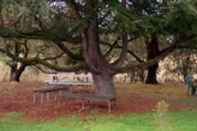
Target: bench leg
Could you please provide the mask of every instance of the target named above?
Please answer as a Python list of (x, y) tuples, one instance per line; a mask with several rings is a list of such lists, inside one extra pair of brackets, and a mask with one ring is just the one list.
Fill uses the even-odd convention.
[(46, 93), (46, 96), (47, 102), (50, 101), (50, 93)]
[(112, 102), (111, 101), (107, 101), (108, 105), (108, 112), (111, 113), (112, 109)]
[(54, 96), (55, 95), (54, 97), (54, 101), (57, 101), (57, 96), (55, 92)]
[(33, 104), (36, 104), (37, 93), (36, 93), (34, 94), (33, 95)]
[(41, 96), (40, 100), (40, 103), (43, 104), (44, 102), (44, 94), (41, 94), (40, 98)]

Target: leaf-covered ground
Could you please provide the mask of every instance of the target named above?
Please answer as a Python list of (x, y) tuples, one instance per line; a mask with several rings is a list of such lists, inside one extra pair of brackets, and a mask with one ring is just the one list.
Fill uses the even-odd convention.
[[(0, 116), (3, 116), (8, 113), (13, 112), (19, 112), (23, 113), (26, 118), (31, 119), (48, 120), (57, 118), (62, 117), (66, 117), (69, 115), (75, 115), (77, 114), (83, 117), (91, 113), (91, 112), (95, 112), (98, 114), (109, 114), (106, 107), (102, 105), (95, 107), (91, 106), (86, 110), (80, 113), (78, 111), (80, 107), (80, 103), (76, 102), (71, 102), (72, 104), (68, 106), (68, 101), (62, 98), (58, 98), (58, 102), (56, 101), (52, 101), (48, 103), (42, 104), (33, 104), (32, 96), (33, 94), (33, 89), (42, 87), (45, 85), (38, 83), (23, 83), (25, 82), (19, 84), (15, 83), (0, 83)], [(197, 99), (194, 97), (188, 97), (184, 85), (178, 84), (164, 84), (156, 86), (140, 84), (117, 84), (117, 106), (113, 110), (111, 114), (117, 116), (132, 113), (138, 113), (151, 112), (154, 110), (155, 106), (158, 102), (162, 100), (166, 100), (170, 105), (169, 110), (174, 111), (195, 110), (197, 103), (194, 99)]]

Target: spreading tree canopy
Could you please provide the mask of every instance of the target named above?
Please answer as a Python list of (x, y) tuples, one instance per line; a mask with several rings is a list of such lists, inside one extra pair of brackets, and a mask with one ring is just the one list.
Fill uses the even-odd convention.
[[(27, 58), (17, 58), (18, 61), (27, 62), (34, 62), (55, 70), (64, 71), (87, 70), (92, 73), (94, 82), (96, 86), (96, 91), (97, 95), (113, 98), (116, 96), (113, 80), (113, 76), (118, 73), (125, 72), (131, 69), (150, 67), (176, 49), (181, 48), (187, 48), (195, 45), (194, 43), (188, 42), (195, 38), (197, 29), (196, 4), (194, 1), (188, 0), (179, 0), (175, 1), (167, 0), (102, 0), (62, 0), (64, 4), (60, 6), (57, 6), (56, 1), (40, 0), (1, 0), (1, 17), (0, 36), (4, 38), (15, 38), (47, 40), (61, 49), (67, 56), (76, 61), (74, 65), (70, 66), (66, 65), (54, 64), (44, 60), (36, 58), (29, 59)], [(148, 46), (155, 43), (159, 44), (160, 37), (166, 41), (166, 46), (157, 53), (152, 55), (145, 61), (143, 60), (127, 47), (133, 42), (131, 41), (143, 38)], [(136, 61), (132, 61), (131, 63), (126, 62), (129, 53)], [(74, 48), (69, 47), (74, 46)]]

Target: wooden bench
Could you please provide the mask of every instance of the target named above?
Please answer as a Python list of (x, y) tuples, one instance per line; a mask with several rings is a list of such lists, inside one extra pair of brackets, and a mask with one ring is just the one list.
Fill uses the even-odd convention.
[[(92, 85), (92, 83), (78, 82), (68, 82), (66, 83), (62, 82), (56, 83), (52, 82), (45, 85), (47, 86), (44, 88), (34, 90), (33, 99), (33, 103), (35, 104), (39, 102), (41, 104), (43, 104), (45, 100), (50, 102), (50, 98), (51, 94), (54, 95), (54, 100), (56, 101), (58, 96), (64, 96), (65, 99), (70, 100), (78, 101), (81, 103), (81, 107), (79, 112), (84, 111), (86, 107), (85, 103), (89, 103), (89, 105), (97, 104), (98, 103), (103, 102), (101, 103), (106, 103), (108, 110), (108, 112), (111, 112), (113, 107), (115, 104), (115, 99), (114, 99), (107, 97), (98, 96), (93, 93), (73, 93), (73, 88), (78, 87), (84, 86), (88, 86)], [(70, 106), (69, 104), (68, 106)]]
[(65, 98), (65, 99), (69, 100), (73, 100), (77, 101), (81, 103), (81, 107), (79, 111), (80, 112), (84, 110), (85, 110), (86, 106), (85, 104), (88, 103), (91, 107), (91, 105), (101, 103), (101, 102), (104, 103), (102, 102), (106, 103), (108, 110), (109, 114), (111, 112), (113, 107), (114, 107), (115, 103), (115, 99), (113, 98), (105, 97), (101, 96), (97, 96), (94, 94), (76, 94), (66, 93), (64, 94)]
[(57, 94), (59, 96), (63, 96), (63, 92), (68, 91), (70, 91), (70, 87), (68, 86), (60, 86), (58, 87), (53, 87), (55, 88), (49, 87), (42, 88), (40, 89), (36, 89), (34, 90), (33, 99), (33, 103), (35, 104), (37, 103), (37, 99), (41, 98), (40, 99), (40, 104), (43, 104), (46, 98), (46, 101), (50, 101), (50, 96), (53, 95), (54, 95), (54, 99), (56, 102), (57, 98)]
[(55, 82), (51, 81), (53, 82), (48, 82), (45, 86), (44, 88), (36, 89), (34, 90), (33, 99), (33, 103), (35, 104), (37, 103), (37, 99), (40, 99), (40, 104), (43, 104), (45, 100), (48, 101), (50, 100), (50, 96), (51, 94), (54, 95), (54, 99), (55, 101), (57, 100), (57, 96), (63, 96), (63, 93), (66, 92), (72, 93), (73, 89), (74, 88), (84, 86), (89, 86), (93, 84), (91, 83), (80, 82), (66, 81), (61, 81)]

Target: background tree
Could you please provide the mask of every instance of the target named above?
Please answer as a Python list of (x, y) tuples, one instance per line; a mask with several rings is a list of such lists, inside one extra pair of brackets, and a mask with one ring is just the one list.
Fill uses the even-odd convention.
[[(126, 15), (130, 15), (130, 18), (134, 18), (137, 17), (138, 21), (134, 25), (131, 20), (129, 28), (130, 27), (134, 28), (134, 31), (140, 34), (141, 38), (144, 39), (144, 43), (146, 46), (147, 58), (146, 58), (148, 61), (155, 58), (161, 54), (167, 49), (171, 48), (171, 52), (175, 51), (175, 50), (180, 47), (176, 46), (171, 46), (173, 42), (174, 43), (175, 43), (180, 40), (181, 37), (185, 37), (187, 42), (188, 33), (190, 35), (194, 33), (196, 31), (190, 31), (188, 30), (195, 29), (196, 25), (194, 21), (195, 18), (196, 20), (195, 13), (191, 9), (195, 10), (194, 6), (191, 5), (195, 3), (196, 2), (186, 1), (169, 1), (165, 0), (161, 1), (157, 0), (140, 0), (142, 1), (134, 0), (129, 0), (129, 11)], [(148, 84), (157, 84), (157, 76), (156, 78), (158, 66), (159, 61), (154, 64), (149, 66), (148, 65), (147, 71), (148, 69), (146, 80), (145, 82)], [(192, 46), (191, 43), (186, 45), (191, 46)], [(180, 28), (180, 27), (184, 27), (185, 28)], [(129, 14), (130, 11), (131, 14)], [(190, 6), (189, 8), (187, 7)], [(192, 26), (187, 26), (190, 25)]]
[[(38, 41), (38, 39), (36, 42), (31, 40), (15, 39), (9, 40), (11, 39), (2, 39), (0, 43), (0, 52), (3, 58), (4, 57), (5, 57), (4, 60), (7, 66), (8, 65), (10, 68), (10, 81), (14, 81), (19, 82), (22, 74), (28, 66), (29, 67), (36, 67), (37, 69), (41, 69), (39, 68), (38, 67), (37, 62), (33, 62), (37, 59), (39, 59), (52, 62), (56, 61), (61, 57), (63, 56), (63, 52), (54, 47), (52, 47), (48, 45), (42, 41)], [(25, 61), (21, 61), (18, 59), (31, 59), (33, 60)], [(57, 55), (53, 56), (55, 55), (53, 54), (59, 54)]]
[[(10, 81), (20, 81), (20, 77), (22, 73), (28, 65), (26, 63), (22, 63), (18, 62), (16, 58), (23, 57), (27, 58), (28, 50), (26, 41), (22, 42), (16, 41), (13, 43), (11, 41), (5, 40), (2, 46), (2, 42), (1, 45), (0, 52), (6, 57), (7, 57), (6, 63), (10, 68)], [(11, 56), (13, 55), (14, 57)]]

